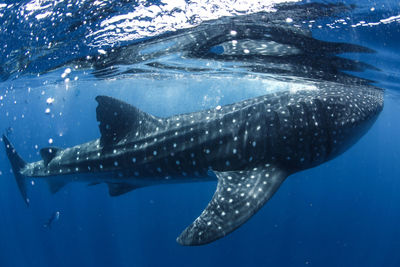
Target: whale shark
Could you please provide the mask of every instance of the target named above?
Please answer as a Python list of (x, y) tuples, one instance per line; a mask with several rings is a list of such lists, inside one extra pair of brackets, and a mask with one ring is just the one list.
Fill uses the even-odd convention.
[(101, 137), (96, 140), (64, 149), (56, 147), (45, 147), (40, 150), (41, 160), (27, 164), (16, 151), (7, 136), (3, 135), (7, 155), (24, 201), (29, 204), (27, 188), (28, 179), (45, 179), (54, 194), (69, 182), (83, 182), (91, 185), (107, 183), (110, 196), (118, 196), (142, 187), (158, 184), (168, 184), (217, 180), (217, 188), (210, 202), (198, 218), (181, 233), (176, 242), (184, 245), (204, 245), (225, 236), (235, 230), (255, 214), (274, 194), (286, 178), (295, 173), (321, 164), (336, 157), (345, 151), (366, 133), (378, 116), (383, 107), (383, 90), (370, 85), (347, 85), (331, 82), (320, 82), (304, 90), (271, 92), (265, 95), (210, 109), (163, 118), (151, 115), (127, 103), (108, 96), (96, 96), (98, 104), (96, 111)]

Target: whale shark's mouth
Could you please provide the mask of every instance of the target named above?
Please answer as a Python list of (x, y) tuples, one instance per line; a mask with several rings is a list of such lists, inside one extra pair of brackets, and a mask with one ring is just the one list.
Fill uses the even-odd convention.
[(287, 77), (286, 81), (273, 80), (267, 79), (262, 80), (263, 87), (265, 88), (265, 93), (271, 93), (278, 92), (287, 91), (291, 93), (294, 93), (302, 91), (314, 91), (319, 90), (319, 89), (316, 83), (311, 81), (303, 80), (300, 81), (298, 78), (296, 82), (293, 81), (297, 78), (293, 77)]
[(289, 85), (289, 89), (290, 93), (295, 93), (301, 91), (313, 91), (318, 90), (317, 86), (313, 85), (306, 84), (290, 83)]
[(247, 55), (276, 56), (278, 57), (283, 56), (296, 55), (301, 53), (301, 50), (291, 45), (279, 43), (275, 41), (269, 40), (258, 40), (244, 39), (242, 40), (234, 40), (225, 42), (211, 48), (210, 47), (210, 51), (220, 55), (231, 55), (229, 56), (238, 55)]

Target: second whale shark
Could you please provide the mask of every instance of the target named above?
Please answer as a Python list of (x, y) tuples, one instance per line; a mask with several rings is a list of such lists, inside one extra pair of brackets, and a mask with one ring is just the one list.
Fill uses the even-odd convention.
[(40, 150), (42, 160), (27, 164), (17, 153), (7, 137), (3, 138), (16, 180), (24, 200), (29, 203), (26, 184), (28, 178), (46, 179), (52, 192), (56, 192), (69, 182), (78, 181), (92, 184), (107, 183), (110, 196), (117, 196), (138, 188), (155, 184), (218, 180), (216, 192), (206, 208), (196, 220), (176, 239), (181, 245), (202, 245), (227, 235), (245, 222), (265, 204), (289, 175), (315, 166), (334, 158), (350, 147), (367, 131), (383, 108), (383, 90), (372, 86), (345, 85), (331, 82), (316, 84), (314, 90), (305, 90), (278, 92), (207, 110), (164, 118), (155, 117), (119, 100), (106, 96), (98, 96), (97, 118), (101, 135), (99, 139), (69, 148), (46, 147)]

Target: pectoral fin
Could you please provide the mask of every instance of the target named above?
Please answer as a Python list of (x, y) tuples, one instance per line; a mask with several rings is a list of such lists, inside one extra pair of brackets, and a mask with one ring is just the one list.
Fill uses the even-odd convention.
[(277, 190), (289, 173), (270, 164), (265, 165), (251, 170), (223, 172), (215, 172), (218, 179), (218, 185), (214, 196), (200, 216), (188, 227), (183, 231), (181, 235), (177, 238), (177, 242), (183, 245), (200, 245), (208, 243), (227, 235), (249, 219), (254, 214), (268, 201)]

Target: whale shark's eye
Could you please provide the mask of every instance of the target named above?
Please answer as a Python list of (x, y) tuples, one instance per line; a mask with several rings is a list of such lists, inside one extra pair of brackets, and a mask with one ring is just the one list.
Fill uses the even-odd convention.
[(224, 53), (224, 47), (220, 45), (216, 45), (218, 46), (214, 46), (210, 48), (209, 52), (214, 54), (221, 55)]

